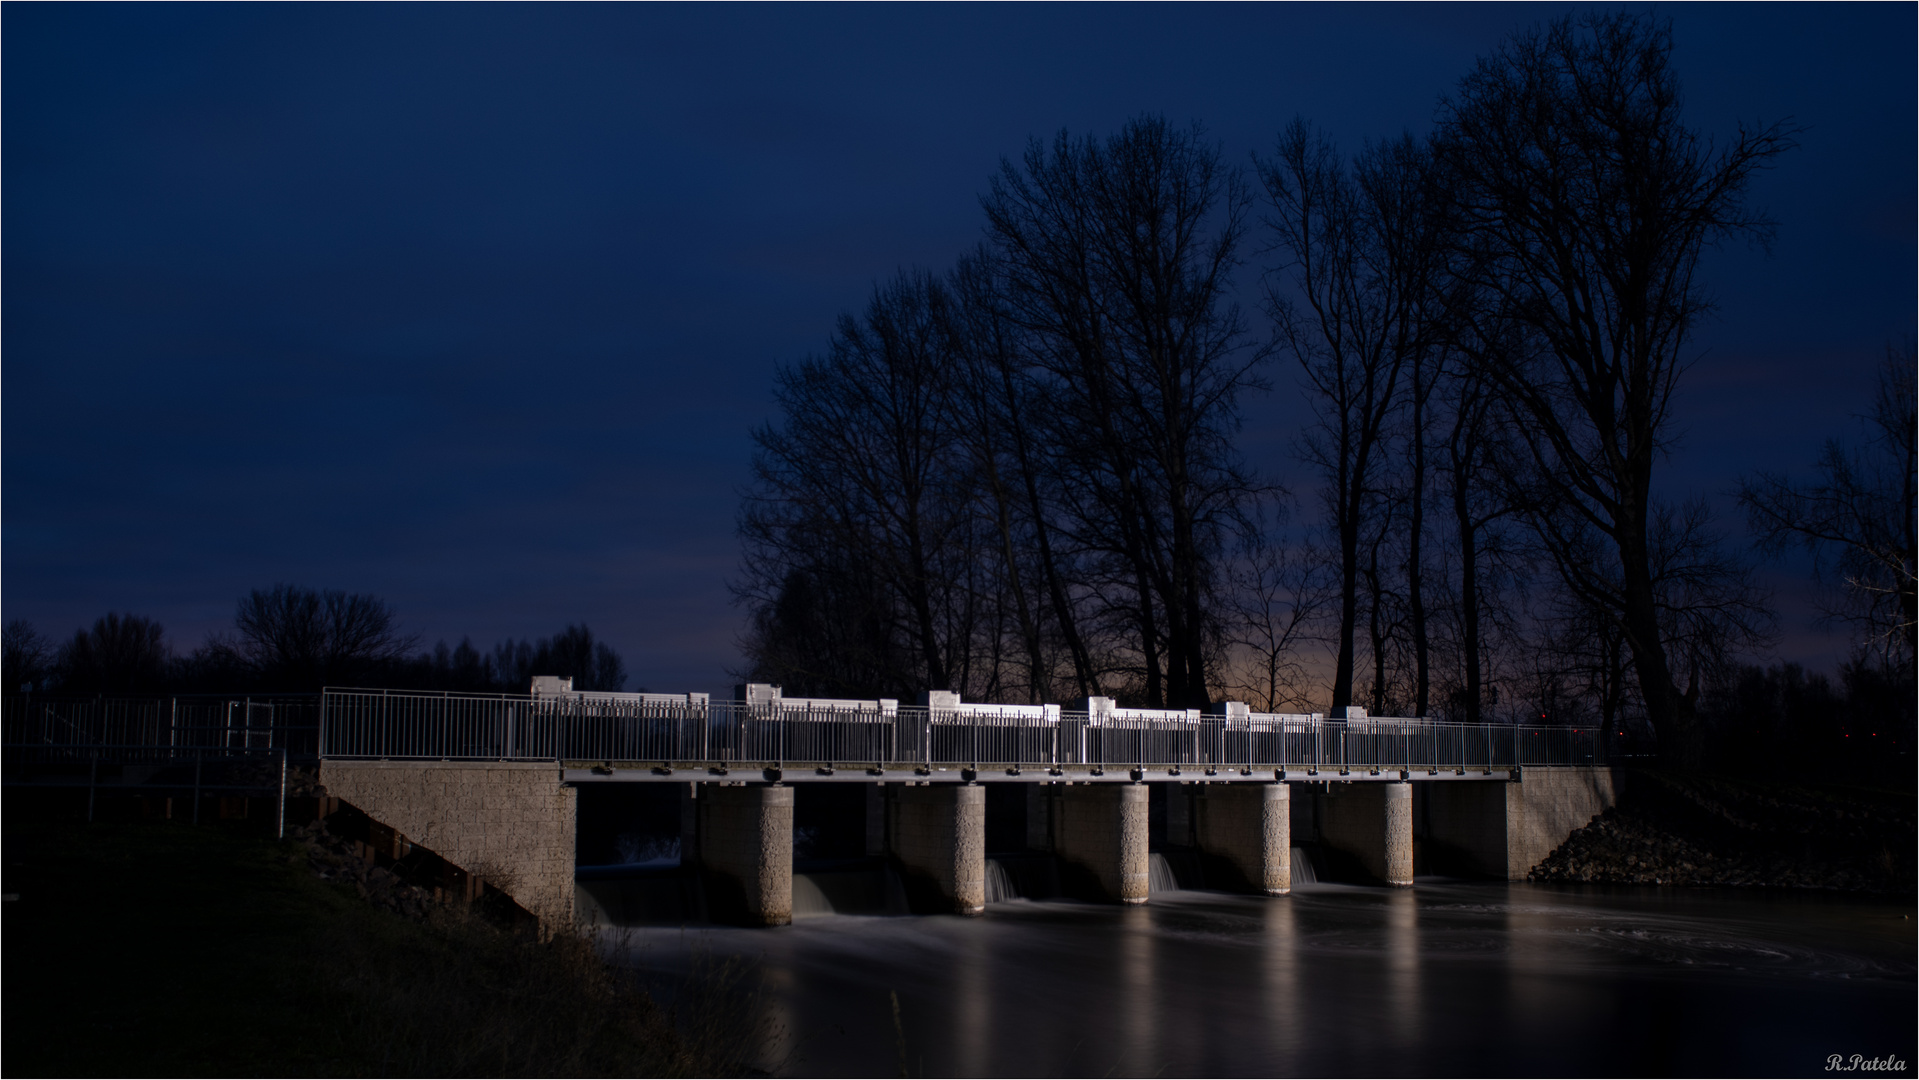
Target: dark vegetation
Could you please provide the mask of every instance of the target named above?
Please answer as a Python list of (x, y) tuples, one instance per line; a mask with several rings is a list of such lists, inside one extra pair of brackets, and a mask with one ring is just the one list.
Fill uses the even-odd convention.
[(256, 823), (113, 822), (92, 824), (24, 823), (13, 813), (6, 829), (6, 1038), (0, 1064), (9, 1075), (731, 1075), (741, 1073), (750, 1046), (728, 972), (717, 969), (690, 980), (664, 1008), (625, 973), (603, 962), (588, 939), (565, 935), (543, 942), (457, 903), (394, 902), (408, 917), (364, 901), (361, 895), (400, 895), (387, 870), (343, 871), (354, 859), (317, 831), (310, 842), (263, 839)]
[(395, 611), (379, 597), (280, 584), (240, 598), (231, 632), (217, 632), (184, 657), (173, 653), (158, 622), (141, 616), (109, 613), (65, 642), (53, 642), (24, 620), (8, 621), (0, 647), (0, 673), (7, 694), (29, 691), (113, 696), (208, 692), (303, 693), (331, 685), (476, 692), (526, 693), (532, 675), (571, 677), (576, 690), (618, 691), (626, 688), (627, 674), (623, 658), (583, 624), (571, 625), (549, 638), (503, 641), (484, 654), (466, 638), (451, 650), (443, 640), (427, 651), (417, 651), (418, 639), (402, 631)]
[(1532, 880), (1588, 883), (1811, 888), (1908, 896), (1914, 895), (1919, 841), (1911, 792), (1827, 783), (1635, 769), (1628, 774), (1619, 805), (1576, 832), (1533, 871)]
[[(1790, 120), (1707, 137), (1684, 124), (1668, 26), (1652, 16), (1587, 13), (1515, 35), (1441, 99), (1430, 135), (1389, 138), (1350, 154), (1302, 119), (1246, 168), (1230, 162), (1202, 130), (1143, 115), (1107, 137), (1063, 132), (1002, 163), (985, 185), (980, 245), (946, 272), (907, 271), (879, 284), (863, 311), (843, 313), (822, 350), (779, 371), (776, 420), (756, 431), (755, 477), (741, 509), (746, 676), (817, 696), (902, 697), (941, 687), (975, 700), (1060, 701), (1101, 692), (1138, 706), (1192, 707), (1230, 696), (1263, 708), (1592, 726), (1615, 734), (1615, 749), (1689, 767), (1856, 766), (1863, 714), (1891, 774), (1912, 774), (1915, 534), (1913, 348), (1890, 350), (1863, 439), (1829, 446), (1812, 481), (1755, 476), (1739, 492), (1758, 554), (1809, 547), (1832, 585), (1831, 614), (1857, 628), (1856, 654), (1836, 680), (1765, 664), (1774, 617), (1746, 551), (1728, 541), (1703, 495), (1672, 492), (1661, 479), (1684, 418), (1675, 414), (1696, 328), (1714, 306), (1697, 272), (1708, 246), (1768, 242), (1776, 226), (1747, 201), (1753, 179), (1795, 148)], [(1238, 442), (1248, 393), (1269, 388), (1279, 360), (1313, 414), (1293, 445), (1316, 490), (1303, 500), (1245, 467)], [(1269, 332), (1247, 320), (1244, 286), (1255, 283)]]

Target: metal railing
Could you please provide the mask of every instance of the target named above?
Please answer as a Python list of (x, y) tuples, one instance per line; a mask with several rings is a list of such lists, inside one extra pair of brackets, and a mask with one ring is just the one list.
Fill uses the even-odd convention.
[(0, 706), (0, 742), (12, 746), (155, 746), (284, 750), (296, 761), (317, 757), (321, 695), (182, 695), (163, 697), (50, 696), (36, 695), (7, 696)]
[(1535, 765), (1585, 765), (1606, 760), (1599, 732), (1589, 728), (1458, 724), (1387, 718), (1332, 720), (1293, 714), (1202, 715), (1198, 710), (1065, 711), (1056, 706), (963, 705), (956, 708), (892, 706), (890, 702), (857, 707), (719, 702), (652, 694), (644, 701), (555, 696), (490, 695), (328, 689), (321, 705), (320, 754), (340, 758), (561, 761), (780, 767), (792, 764), (894, 768), (1183, 768), (1333, 772), (1357, 770), (1489, 770)]
[(132, 794), (190, 797), (192, 818), (197, 824), (203, 798), (240, 795), (277, 796), (276, 832), (284, 837), (289, 753), (284, 747), (194, 746), (165, 744), (9, 743), (0, 746), (0, 782), (15, 788), (86, 788), (88, 821), (93, 820), (98, 796)]

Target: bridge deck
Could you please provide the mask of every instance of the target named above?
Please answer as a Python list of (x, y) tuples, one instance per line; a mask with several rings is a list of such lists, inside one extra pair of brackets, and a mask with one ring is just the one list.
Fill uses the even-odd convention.
[(666, 763), (561, 761), (566, 783), (633, 782), (846, 782), (920, 784), (969, 783), (1074, 783), (1195, 782), (1223, 783), (1291, 781), (1510, 780), (1512, 768), (1423, 768), (1418, 770), (1361, 766), (1325, 769), (1308, 765), (1218, 768), (1198, 765), (1140, 767), (1076, 765), (1045, 767), (1006, 765), (916, 767), (807, 762), (764, 764), (732, 762), (674, 762)]

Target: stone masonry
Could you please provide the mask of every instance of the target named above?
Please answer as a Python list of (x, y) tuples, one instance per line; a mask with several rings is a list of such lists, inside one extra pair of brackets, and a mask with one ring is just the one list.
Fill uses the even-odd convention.
[(1412, 788), (1408, 782), (1366, 782), (1332, 783), (1321, 801), (1320, 833), (1324, 843), (1356, 857), (1367, 874), (1385, 884), (1403, 887), (1413, 885), (1412, 830)]
[(321, 764), (321, 780), (330, 796), (346, 801), (403, 836), (505, 892), (550, 928), (570, 928), (573, 920), (576, 792), (561, 783), (558, 766), (543, 763), (354, 761), (333, 759)]
[(1194, 826), (1195, 841), (1201, 851), (1226, 858), (1254, 887), (1274, 896), (1290, 892), (1291, 806), (1290, 789), (1284, 782), (1259, 784), (1210, 784), (1199, 787)]
[(1524, 880), (1530, 871), (1571, 834), (1617, 803), (1613, 772), (1607, 767), (1529, 767), (1522, 770), (1519, 780), (1453, 781), (1429, 784), (1425, 792), (1425, 825), (1429, 838), (1463, 852), (1474, 871), (1511, 880)]
[(931, 882), (954, 913), (971, 916), (985, 913), (985, 789), (977, 785), (895, 786), (889, 803), (892, 852), (907, 873)]
[(698, 795), (698, 863), (733, 895), (720, 899), (722, 908), (741, 908), (731, 912), (753, 925), (782, 926), (792, 921), (792, 877), (794, 790), (778, 784), (701, 784)]
[(1149, 791), (1144, 784), (1080, 784), (1061, 787), (1056, 807), (1055, 851), (1061, 858), (1090, 872), (1108, 899), (1127, 904), (1147, 903), (1150, 882)]

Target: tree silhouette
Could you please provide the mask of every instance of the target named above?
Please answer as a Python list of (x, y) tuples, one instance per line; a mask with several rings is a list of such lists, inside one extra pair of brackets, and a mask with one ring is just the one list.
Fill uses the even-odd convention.
[(78, 693), (125, 694), (158, 692), (167, 681), (170, 650), (166, 647), (162, 625), (152, 619), (128, 614), (109, 613), (96, 621), (91, 629), (78, 631), (61, 649), (56, 664), (61, 691)]
[(316, 590), (282, 583), (265, 590), (255, 589), (238, 602), (235, 620), (236, 639), (230, 646), (267, 690), (312, 691), (327, 685), (350, 685), (404, 659), (418, 639), (400, 633), (394, 611), (379, 597), (332, 590)]
[[(1681, 123), (1679, 85), (1670, 65), (1671, 29), (1649, 18), (1620, 14), (1569, 17), (1513, 38), (1466, 77), (1441, 110), (1437, 134), (1444, 186), (1465, 235), (1465, 275), (1536, 338), (1536, 349), (1490, 351), (1478, 358), (1519, 421), (1539, 510), (1531, 516), (1567, 587), (1619, 624), (1630, 646), (1646, 709), (1666, 751), (1683, 760), (1697, 759), (1700, 738), (1691, 697), (1679, 689), (1662, 640), (1649, 537), (1654, 467), (1670, 441), (1671, 408), (1690, 333), (1710, 304), (1694, 277), (1704, 245), (1738, 235), (1766, 239), (1771, 224), (1742, 201), (1751, 176), (1792, 145), (1788, 127), (1744, 130), (1718, 150)], [(1580, 534), (1590, 530), (1608, 547), (1605, 560), (1561, 558), (1561, 553), (1588, 548)]]

